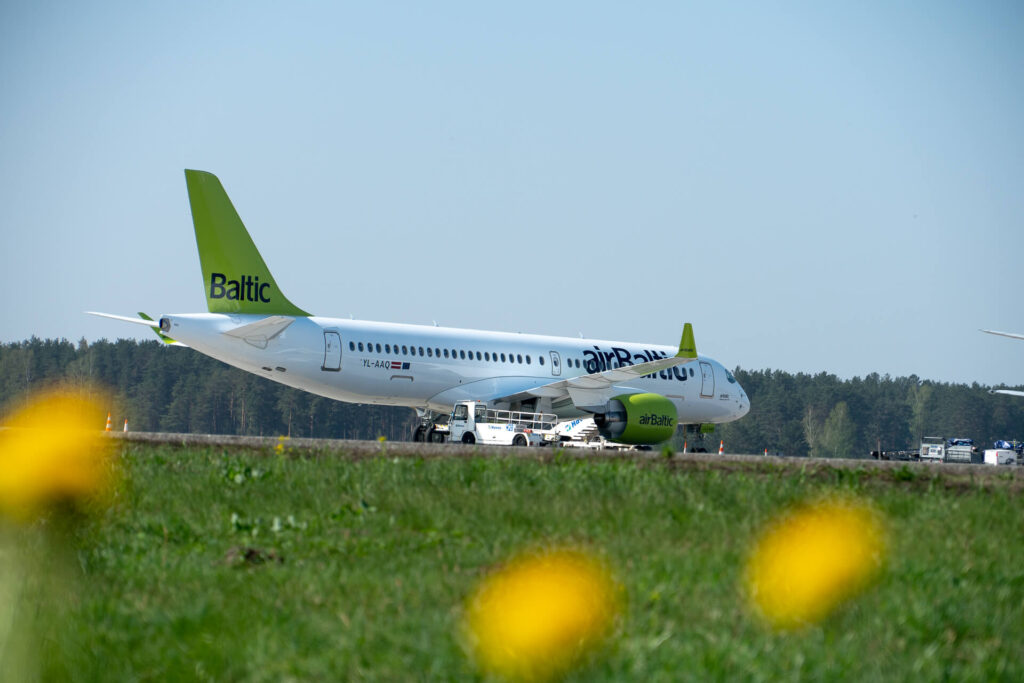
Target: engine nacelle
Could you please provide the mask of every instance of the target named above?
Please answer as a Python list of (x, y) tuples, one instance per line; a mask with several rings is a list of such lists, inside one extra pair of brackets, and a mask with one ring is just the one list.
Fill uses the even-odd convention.
[(601, 436), (614, 442), (638, 445), (656, 444), (666, 441), (672, 437), (677, 424), (678, 414), (676, 407), (669, 399), (654, 393), (640, 393), (616, 396), (607, 402), (604, 412), (594, 414), (594, 421)]

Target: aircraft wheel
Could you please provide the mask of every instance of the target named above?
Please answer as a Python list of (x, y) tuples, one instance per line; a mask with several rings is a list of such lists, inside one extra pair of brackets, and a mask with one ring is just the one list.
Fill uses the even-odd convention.
[(414, 430), (413, 439), (414, 442), (424, 442), (426, 439), (426, 429), (422, 424)]
[(518, 447), (527, 446), (527, 439), (523, 434), (518, 434), (514, 436), (512, 441), (512, 445)]
[(476, 441), (474, 434), (471, 432), (465, 432), (462, 438), (462, 443), (468, 445), (474, 444)]

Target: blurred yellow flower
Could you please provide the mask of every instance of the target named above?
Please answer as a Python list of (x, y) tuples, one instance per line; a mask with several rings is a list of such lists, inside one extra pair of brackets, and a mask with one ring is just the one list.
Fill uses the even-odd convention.
[(798, 627), (818, 621), (842, 602), (864, 588), (877, 573), (883, 563), (884, 543), (882, 527), (875, 513), (866, 504), (845, 500), (831, 500), (797, 508), (786, 514), (767, 529), (756, 544), (748, 562), (746, 575), (749, 595), (757, 609), (775, 627), (785, 629)]
[(0, 511), (18, 520), (25, 521), (35, 516), (48, 504), (64, 501), (75, 501), (105, 491), (110, 482), (109, 459), (113, 442), (103, 435), (104, 411), (97, 399), (84, 392), (49, 390), (33, 397), (7, 420), (0, 431)]
[(600, 642), (609, 632), (620, 609), (620, 588), (605, 565), (578, 550), (556, 549), (523, 555), (484, 579), (468, 600), (464, 625), (468, 642), (480, 667), (484, 672), (518, 680), (541, 680), (563, 673)]

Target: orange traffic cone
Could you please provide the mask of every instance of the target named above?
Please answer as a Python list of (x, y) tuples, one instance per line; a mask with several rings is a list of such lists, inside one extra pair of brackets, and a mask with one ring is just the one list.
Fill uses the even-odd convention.
[(768, 450), (766, 447), (764, 450), (764, 456), (767, 456), (768, 454)]
[(108, 412), (106, 423), (105, 431), (109, 432), (111, 429), (112, 424), (111, 421), (111, 413)]
[(682, 451), (684, 454), (687, 453), (687, 443), (688, 442), (684, 441), (684, 446)]
[(128, 432), (128, 422), (127, 418), (125, 418), (124, 423), (123, 432)]
[(724, 454), (724, 440), (721, 440), (719, 449), (718, 454), (720, 455)]

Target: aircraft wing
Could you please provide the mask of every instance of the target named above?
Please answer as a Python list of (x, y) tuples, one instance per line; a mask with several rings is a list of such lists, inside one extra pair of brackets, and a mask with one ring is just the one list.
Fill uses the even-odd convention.
[(1015, 339), (1024, 340), (1024, 334), (1020, 334), (989, 330), (980, 330), (983, 332), (995, 335), (1007, 337)]
[(577, 408), (595, 410), (603, 408), (608, 399), (617, 393), (616, 385), (660, 371), (692, 362), (698, 358), (691, 324), (686, 322), (680, 343), (679, 350), (675, 356), (607, 370), (576, 377), (564, 379), (501, 396), (495, 396), (490, 400), (499, 401), (514, 401), (532, 398), (549, 398), (556, 400), (569, 397)]
[[(1024, 340), (1024, 334), (1020, 334), (997, 331), (989, 330), (980, 330), (985, 333), (1021, 340)], [(989, 393), (995, 393), (1015, 396), (1024, 397), (1024, 391), (1002, 389), (1000, 390), (993, 390)]]

